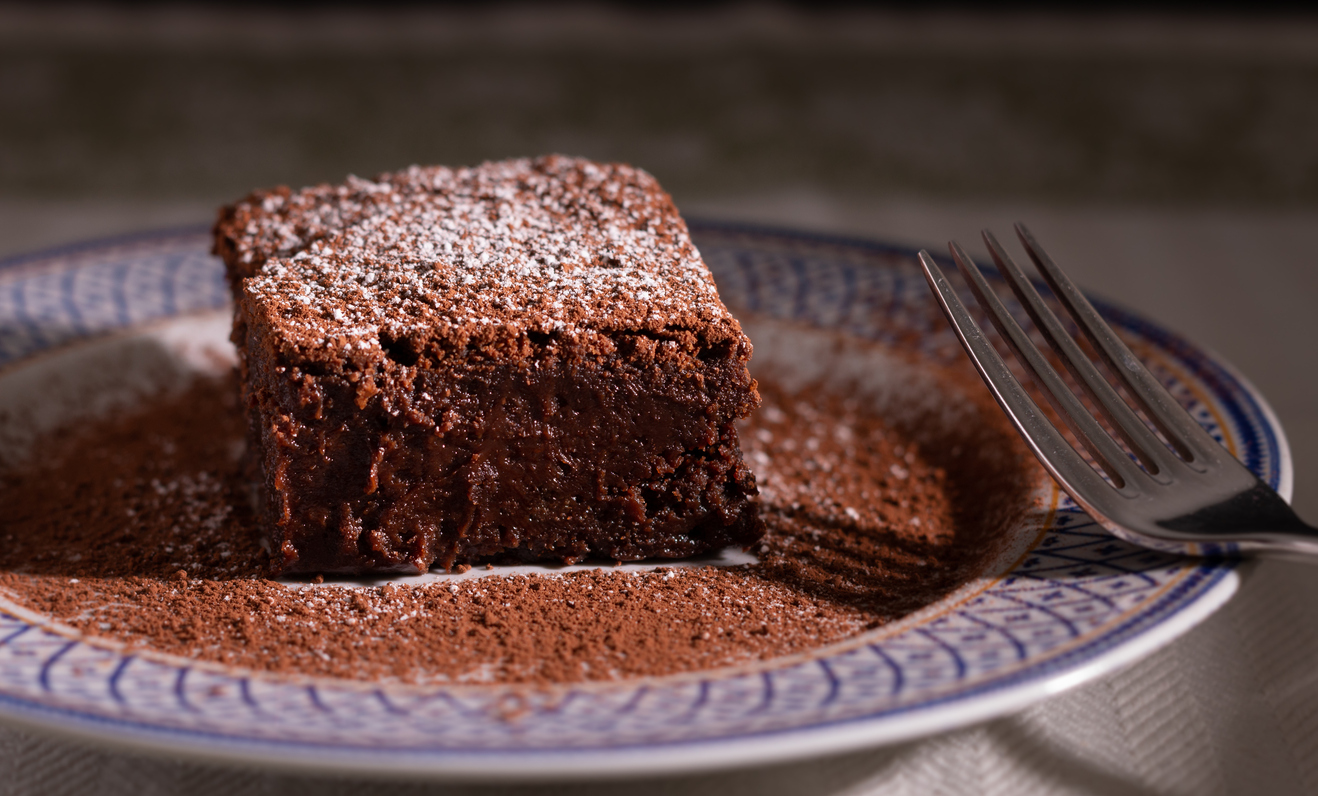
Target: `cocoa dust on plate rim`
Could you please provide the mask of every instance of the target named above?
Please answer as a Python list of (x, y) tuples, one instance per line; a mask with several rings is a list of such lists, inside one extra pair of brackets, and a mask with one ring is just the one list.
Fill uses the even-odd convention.
[(927, 606), (974, 577), (1001, 547), (1003, 531), (1026, 509), (1037, 472), (1027, 451), (969, 371), (948, 369), (937, 381), (979, 408), (964, 422), (935, 436), (891, 427), (854, 394), (817, 385), (791, 391), (761, 377), (762, 407), (740, 428), (745, 458), (757, 475), (768, 534), (753, 550), (759, 562), (731, 567), (677, 566), (644, 571), (592, 570), (499, 575), (497, 563), (488, 577), (373, 587), (338, 582), (307, 587), (270, 580), (239, 462), (244, 431), (233, 379), (199, 379), (183, 392), (163, 393), (127, 411), (47, 435), (26, 463), (0, 475), (0, 586), (9, 599), (83, 633), (150, 650), (259, 671), (407, 683), (560, 683), (675, 674), (794, 654), (837, 642)]

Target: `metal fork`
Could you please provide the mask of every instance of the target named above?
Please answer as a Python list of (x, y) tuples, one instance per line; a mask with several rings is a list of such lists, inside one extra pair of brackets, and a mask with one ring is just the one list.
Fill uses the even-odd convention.
[(1017, 234), (1038, 271), (1138, 408), (1154, 425), (1147, 425), (1101, 373), (990, 232), (982, 234), (995, 263), (1045, 339), (1115, 433), (1115, 439), (1067, 385), (992, 290), (974, 262), (955, 242), (948, 243), (953, 259), (996, 328), (1095, 463), (1091, 465), (1033, 401), (965, 307), (928, 251), (919, 252), (925, 276), (970, 358), (1010, 420), (1054, 479), (1088, 514), (1118, 537), (1154, 549), (1196, 555), (1231, 555), (1247, 551), (1318, 556), (1318, 530), (1303, 523), (1281, 497), (1232, 456), (1187, 413), (1124, 344), (1070, 280), (1057, 267), (1022, 224), (1016, 224)]

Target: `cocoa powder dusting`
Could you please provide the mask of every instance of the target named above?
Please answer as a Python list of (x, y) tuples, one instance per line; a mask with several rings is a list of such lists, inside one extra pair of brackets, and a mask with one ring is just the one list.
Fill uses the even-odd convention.
[[(925, 606), (971, 578), (993, 551), (1005, 518), (1024, 504), (1035, 471), (992, 405), (979, 422), (945, 439), (922, 439), (888, 427), (856, 398), (807, 389), (793, 394), (762, 381), (763, 408), (741, 427), (743, 449), (759, 480), (768, 535), (754, 550), (760, 563), (738, 567), (670, 567), (642, 572), (596, 570), (505, 576), (376, 587), (270, 581), (239, 461), (244, 429), (233, 382), (202, 381), (181, 395), (161, 395), (133, 412), (51, 436), (38, 444), (33, 461), (0, 477), (0, 588), (11, 599), (81, 631), (138, 647), (256, 670), (397, 682), (564, 682), (660, 675), (787, 655), (832, 643)], [(986, 446), (1014, 453), (987, 461), (966, 453)]]

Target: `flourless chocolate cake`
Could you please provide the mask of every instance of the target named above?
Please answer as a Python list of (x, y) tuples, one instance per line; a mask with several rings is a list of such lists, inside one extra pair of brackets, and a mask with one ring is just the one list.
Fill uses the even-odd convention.
[(735, 425), (760, 400), (746, 367), (752, 346), (722, 302), (677, 210), (651, 175), (628, 166), (552, 156), (459, 169), (419, 167), (341, 185), (256, 193), (221, 212), (214, 245), (225, 261), (236, 304), (233, 334), (249, 421), (249, 452), (260, 471), (262, 513), (276, 572), (427, 571), (497, 558), (576, 561), (590, 556), (621, 560), (686, 556), (758, 540), (764, 529), (754, 504), (755, 478), (743, 463)]

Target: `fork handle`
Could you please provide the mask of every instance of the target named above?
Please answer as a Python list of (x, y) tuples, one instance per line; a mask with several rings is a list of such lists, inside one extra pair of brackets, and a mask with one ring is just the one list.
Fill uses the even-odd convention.
[(1240, 550), (1288, 557), (1301, 556), (1312, 563), (1318, 555), (1318, 530), (1301, 520), (1288, 503), (1262, 481), (1256, 479), (1253, 487), (1228, 499), (1174, 519), (1156, 521), (1157, 525), (1170, 531), (1199, 539), (1214, 539), (1225, 545), (1236, 545)]

